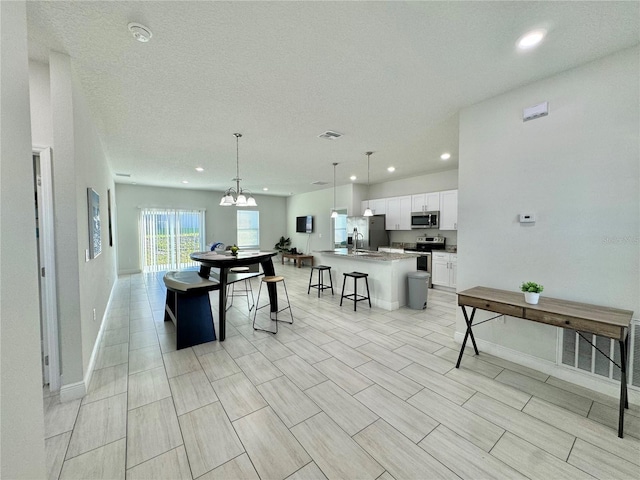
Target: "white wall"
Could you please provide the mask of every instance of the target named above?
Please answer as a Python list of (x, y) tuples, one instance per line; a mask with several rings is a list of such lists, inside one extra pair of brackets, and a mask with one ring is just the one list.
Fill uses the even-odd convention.
[[(71, 58), (63, 54), (51, 52), (49, 65), (33, 62), (29, 63), (33, 141), (35, 145), (52, 147), (57, 283), (57, 293), (62, 383), (61, 398), (71, 398), (82, 394), (91, 373), (90, 361), (116, 276), (116, 251), (108, 242), (107, 189), (114, 189), (111, 173), (81, 87), (74, 75)], [(89, 248), (87, 187), (93, 188), (100, 196), (102, 253), (90, 262), (85, 262), (85, 252)], [(96, 321), (92, 320), (94, 307), (96, 311)]]
[[(237, 207), (220, 207), (219, 203), (223, 192), (155, 187), (121, 184), (116, 184), (116, 190), (118, 245), (118, 273), (132, 273), (140, 271), (138, 224), (140, 208), (158, 207), (162, 208), (205, 209), (206, 243), (221, 242), (227, 245), (236, 243)], [(286, 233), (286, 199), (281, 197), (258, 195), (254, 197), (259, 207), (253, 207), (260, 212), (260, 249), (265, 250), (272, 250), (280, 237)]]
[(34, 233), (33, 178), (28, 80), (26, 11), (25, 2), (0, 2), (0, 54), (2, 61), (0, 76), (0, 267), (0, 362), (1, 366), (0, 381), (1, 400), (0, 419), (0, 478), (13, 479), (46, 478), (45, 462), (43, 406), (41, 378), (36, 239)]
[[(306, 253), (320, 250), (333, 249), (331, 211), (333, 207), (333, 199), (334, 191), (333, 187), (297, 195), (287, 198), (287, 227), (285, 237), (292, 239), (291, 247), (295, 247), (300, 252)], [(360, 215), (360, 201), (364, 196), (362, 187), (358, 185), (347, 184), (336, 187), (336, 199), (335, 203), (336, 209), (346, 209), (349, 215)], [(313, 234), (296, 233), (296, 216), (312, 215), (314, 219), (314, 230)]]
[(439, 191), (449, 190), (458, 188), (458, 169), (454, 169), (446, 171), (400, 179), (372, 185), (368, 188), (372, 199), (415, 194)]
[[(416, 194), (457, 189), (458, 187), (458, 170), (454, 169), (441, 172), (423, 175), (371, 185), (370, 190), (372, 199)], [(390, 231), (390, 242), (415, 243), (418, 236), (425, 235), (433, 236), (437, 234), (446, 238), (446, 246), (457, 245), (457, 231), (423, 230), (411, 230), (409, 231)]]
[[(535, 281), (545, 286), (543, 295), (633, 310), (637, 319), (640, 309), (639, 250), (640, 227), (639, 114), (639, 49), (634, 48), (504, 94), (463, 110), (460, 115), (460, 126), (458, 291), (480, 285), (516, 291), (522, 281)], [(543, 359), (554, 361), (557, 329), (509, 318), (506, 325), (490, 322), (476, 329), (476, 337)], [(549, 100), (550, 116), (522, 123), (522, 109)], [(532, 225), (520, 225), (516, 216), (521, 213), (536, 213), (537, 221)], [(464, 333), (464, 323), (459, 313), (456, 331)]]

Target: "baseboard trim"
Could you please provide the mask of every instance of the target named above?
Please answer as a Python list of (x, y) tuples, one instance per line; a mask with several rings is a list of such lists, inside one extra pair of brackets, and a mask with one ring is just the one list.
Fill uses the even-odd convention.
[(86, 394), (87, 390), (86, 386), (85, 381), (81, 381), (72, 384), (66, 385), (62, 385), (60, 389), (60, 402), (66, 402), (83, 398)]
[(83, 396), (88, 392), (91, 382), (97, 357), (99, 352), (99, 348), (106, 324), (107, 313), (109, 312), (115, 289), (116, 284), (118, 283), (118, 279), (116, 279), (112, 286), (108, 301), (102, 317), (99, 331), (96, 337), (87, 369), (85, 373), (83, 382), (78, 382), (84, 384), (85, 388)]
[(118, 275), (123, 275), (136, 274), (141, 273), (141, 270), (139, 269), (129, 269), (127, 270), (120, 270), (118, 271)]
[[(512, 362), (544, 373), (585, 388), (616, 398), (620, 397), (620, 382), (606, 378), (601, 378), (590, 373), (584, 372), (532, 356), (476, 337), (476, 341), (480, 353), (485, 352), (495, 356)], [(640, 391), (635, 387), (628, 386), (628, 401), (640, 406)], [(464, 332), (455, 332), (454, 339), (458, 344), (462, 344)]]

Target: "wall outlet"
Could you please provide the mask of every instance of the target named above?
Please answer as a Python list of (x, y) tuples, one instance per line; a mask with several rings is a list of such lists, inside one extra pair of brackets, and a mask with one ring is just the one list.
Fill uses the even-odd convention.
[(96, 317), (96, 310), (97, 309), (93, 308), (93, 321), (95, 322), (97, 318)]
[(322, 233), (319, 233), (318, 236), (320, 238), (322, 238)]

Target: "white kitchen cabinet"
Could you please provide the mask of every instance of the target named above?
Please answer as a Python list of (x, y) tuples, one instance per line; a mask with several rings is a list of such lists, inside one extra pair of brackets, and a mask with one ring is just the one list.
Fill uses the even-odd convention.
[(439, 230), (457, 230), (458, 216), (458, 190), (450, 190), (439, 192), (440, 207)]
[(386, 214), (386, 199), (377, 199), (365, 200), (361, 202), (361, 215), (363, 215), (365, 210), (367, 208), (367, 204), (375, 216), (376, 215)]
[(432, 284), (437, 285), (456, 288), (457, 284), (457, 254), (453, 253), (437, 252), (432, 252)]
[(438, 211), (440, 208), (440, 192), (431, 192), (433, 193), (416, 194), (412, 196), (412, 212), (417, 212)]
[(394, 197), (386, 199), (386, 230), (411, 230), (411, 214), (412, 200), (411, 196), (403, 196), (399, 197)]

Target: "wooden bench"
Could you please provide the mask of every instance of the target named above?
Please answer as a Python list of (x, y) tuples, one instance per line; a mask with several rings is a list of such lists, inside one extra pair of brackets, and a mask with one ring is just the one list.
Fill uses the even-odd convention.
[(284, 260), (285, 258), (294, 260), (295, 264), (297, 260), (297, 265), (300, 269), (304, 260), (310, 260), (310, 263), (312, 267), (314, 264), (314, 257), (311, 255), (298, 254), (286, 253), (282, 253), (282, 264), (284, 264)]

